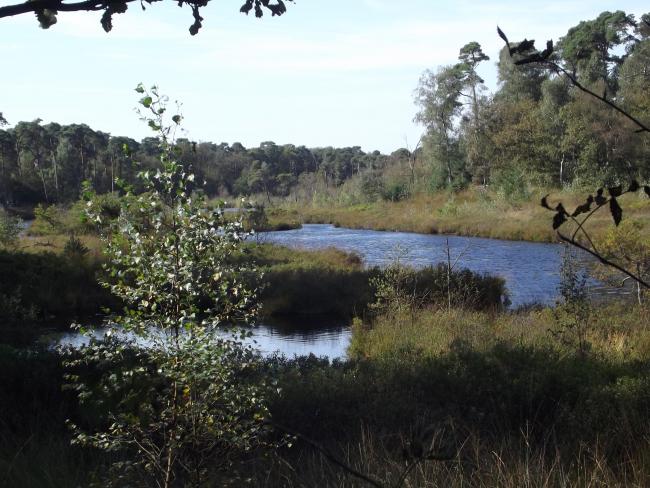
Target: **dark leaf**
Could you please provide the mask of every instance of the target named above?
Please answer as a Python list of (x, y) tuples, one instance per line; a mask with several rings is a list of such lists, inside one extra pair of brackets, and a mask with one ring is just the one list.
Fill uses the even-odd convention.
[(630, 184), (629, 189), (628, 187), (628, 192), (634, 192), (638, 191), (640, 187), (639, 183), (635, 180), (633, 180)]
[(622, 219), (622, 216), (623, 212), (615, 197), (610, 198), (610, 211), (612, 216), (614, 220), (615, 225), (618, 226)]
[(553, 41), (549, 40), (546, 45), (546, 49), (540, 53), (540, 56), (543, 60), (547, 60), (553, 52), (554, 50)]
[(46, 29), (57, 23), (57, 11), (48, 9), (40, 9), (35, 11), (35, 13), (38, 21), (41, 28)]
[(509, 42), (505, 34), (500, 28), (501, 27), (497, 26), (497, 32), (498, 34), (506, 44), (509, 48)]
[(608, 200), (604, 197), (603, 196), (603, 191), (605, 191), (601, 188), (597, 190), (597, 195), (595, 198), (595, 200), (596, 204), (600, 206), (605, 204), (607, 201)]
[(240, 12), (244, 13), (248, 15), (248, 14), (253, 7), (253, 0), (247, 0), (242, 6), (240, 9)]
[(521, 59), (514, 62), (515, 65), (523, 65), (532, 63), (536, 62), (540, 62), (544, 60), (540, 54), (539, 53), (535, 53), (530, 56), (526, 58)]
[(561, 202), (556, 206), (555, 210), (559, 213), (561, 213), (565, 215), (568, 215), (562, 203)]
[(510, 50), (512, 51), (510, 52), (517, 54), (523, 54), (528, 52), (534, 49), (534, 45), (535, 41), (533, 40), (529, 40), (525, 39)]
[(100, 22), (104, 31), (108, 33), (112, 30), (112, 16), (113, 12), (109, 9), (106, 9), (103, 14), (101, 18)]
[(587, 202), (577, 207), (576, 208), (571, 216), (575, 217), (583, 213), (588, 213), (591, 209), (591, 203), (588, 198)]
[(608, 192), (610, 195), (610, 196), (615, 198), (621, 196), (622, 192), (622, 186), (619, 185), (619, 186), (608, 188)]
[(564, 223), (567, 221), (566, 216), (564, 212), (559, 212), (554, 216), (553, 221), (553, 229), (556, 230)]
[(549, 210), (553, 210), (549, 205), (547, 199), (549, 195), (550, 194), (546, 194), (541, 200), (541, 206)]

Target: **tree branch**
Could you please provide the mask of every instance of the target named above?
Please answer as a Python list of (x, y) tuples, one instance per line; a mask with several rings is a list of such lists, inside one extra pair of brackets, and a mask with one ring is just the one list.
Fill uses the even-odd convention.
[(647, 288), (650, 289), (650, 283), (646, 282), (639, 276), (627, 270), (621, 266), (609, 260), (600, 254), (572, 239), (562, 234), (561, 232), (557, 231), (557, 235), (561, 240), (590, 254), (604, 264), (618, 270), (634, 280), (638, 283)]
[[(88, 0), (72, 3), (64, 3), (63, 0), (35, 0), (22, 3), (0, 7), (0, 18), (9, 17), (32, 12), (36, 12), (40, 10), (49, 10), (66, 12), (83, 11), (92, 11), (101, 10), (116, 4), (126, 3), (130, 3), (136, 0)], [(162, 0), (146, 0), (149, 3)]]
[(543, 62), (552, 68), (557, 74), (562, 74), (567, 77), (574, 86), (580, 90), (599, 100), (618, 112), (636, 125), (639, 129), (635, 132), (650, 132), (650, 127), (642, 122), (632, 115), (605, 97), (596, 93), (583, 85), (577, 80), (577, 78), (570, 73), (564, 68), (560, 66), (557, 63), (550, 61)]
[[(101, 21), (102, 26), (107, 33), (112, 27), (112, 15), (126, 12), (128, 5), (137, 0), (85, 0), (74, 2), (66, 2), (62, 0), (32, 0), (21, 3), (0, 7), (0, 19), (30, 13), (35, 13), (42, 28), (47, 28), (56, 23), (56, 16), (58, 12), (92, 11), (104, 11)], [(256, 17), (262, 17), (265, 9), (273, 15), (281, 15), (287, 11), (284, 1), (292, 2), (293, 0), (245, 0), (239, 11), (248, 14), (249, 10), (254, 9)], [(175, 0), (179, 7), (186, 4), (190, 7), (194, 22), (190, 28), (190, 34), (195, 35), (201, 27), (202, 18), (199, 13), (199, 9), (207, 6), (212, 0)], [(144, 10), (145, 3), (150, 4), (163, 0), (138, 0)]]

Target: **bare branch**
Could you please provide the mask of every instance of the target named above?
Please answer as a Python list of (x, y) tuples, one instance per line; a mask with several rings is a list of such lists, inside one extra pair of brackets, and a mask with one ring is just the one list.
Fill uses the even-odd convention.
[[(31, 0), (26, 2), (0, 7), (0, 19), (34, 12), (42, 28), (47, 28), (56, 23), (58, 12), (95, 11), (104, 11), (101, 21), (102, 26), (107, 33), (112, 29), (112, 15), (125, 13), (129, 5), (137, 0), (85, 0), (74, 2), (67, 2), (63, 0)], [(265, 9), (275, 16), (279, 16), (286, 12), (286, 7), (283, 0), (245, 0), (239, 11), (247, 14), (250, 10), (254, 9), (256, 17), (262, 17)], [(180, 7), (186, 4), (190, 7), (194, 22), (189, 29), (191, 34), (195, 35), (201, 27), (202, 18), (199, 9), (206, 7), (213, 0), (175, 0)], [(163, 0), (139, 0), (140, 5), (144, 8), (145, 4), (151, 4)]]
[(622, 115), (635, 124), (638, 128), (635, 132), (639, 133), (644, 132), (650, 132), (650, 127), (642, 122), (625, 110), (604, 96), (598, 94), (581, 84), (574, 76), (565, 69), (554, 62), (550, 61), (543, 61), (542, 64), (545, 64), (555, 71), (559, 75), (564, 75), (575, 87), (604, 103)]
[(557, 234), (560, 239), (561, 240), (588, 253), (597, 259), (602, 263), (615, 269), (623, 273), (644, 287), (650, 289), (650, 283), (646, 282), (639, 276), (629, 271), (616, 263), (609, 260), (599, 253), (583, 245), (577, 241), (564, 235), (558, 231)]

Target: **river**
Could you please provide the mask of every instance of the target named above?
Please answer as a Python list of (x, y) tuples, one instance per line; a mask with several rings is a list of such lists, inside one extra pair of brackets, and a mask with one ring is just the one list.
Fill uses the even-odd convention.
[[(385, 266), (398, 256), (403, 263), (416, 268), (447, 261), (447, 242), (452, 262), (457, 261), (456, 267), (499, 276), (505, 279), (512, 308), (535, 303), (547, 305), (553, 304), (557, 298), (563, 249), (560, 244), (537, 243), (469, 237), (433, 235), (340, 228), (327, 224), (308, 224), (299, 229), (259, 233), (259, 241), (305, 249), (318, 249), (333, 247), (358, 254), (367, 266)], [(280, 353), (288, 356), (313, 354), (333, 358), (344, 358), (351, 335), (349, 324), (333, 321), (309, 318), (296, 321), (267, 320), (253, 329), (253, 336), (249, 341), (264, 354)], [(606, 299), (612, 296), (620, 297), (630, 291), (610, 288), (592, 279), (589, 283), (591, 294), (596, 299)], [(75, 343), (81, 340), (73, 332), (57, 338), (60, 343)], [(591, 260), (586, 254), (575, 251), (578, 258), (586, 267)]]
[[(385, 266), (398, 255), (403, 263), (418, 268), (447, 261), (447, 240), (449, 244), (452, 263), (457, 260), (456, 269), (467, 268), (475, 272), (497, 275), (505, 279), (512, 308), (535, 303), (546, 305), (555, 304), (560, 277), (560, 269), (564, 247), (559, 244), (524, 242), (472, 237), (451, 236), (341, 228), (328, 224), (308, 224), (299, 229), (261, 233), (261, 240), (285, 246), (307, 249), (318, 249), (333, 247), (359, 254), (367, 266)], [(605, 298), (612, 293), (617, 296), (628, 292), (609, 287), (590, 279), (590, 291), (595, 298)], [(573, 255), (586, 266), (593, 260), (584, 252), (575, 250)]]

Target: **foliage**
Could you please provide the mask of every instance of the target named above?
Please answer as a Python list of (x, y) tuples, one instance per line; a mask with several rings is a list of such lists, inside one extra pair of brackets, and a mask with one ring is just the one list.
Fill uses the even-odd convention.
[(551, 330), (552, 334), (565, 345), (575, 350), (582, 356), (586, 355), (589, 351), (590, 347), (587, 337), (592, 320), (591, 316), (593, 312), (588, 292), (587, 281), (588, 277), (585, 271), (580, 268), (570, 247), (565, 246), (561, 267), (561, 279), (559, 287), (559, 292), (562, 300), (557, 306), (553, 312), (555, 320), (555, 325)]
[(0, 246), (7, 248), (11, 248), (17, 246), (18, 238), (22, 229), (22, 220), (9, 214), (7, 211), (0, 207)]
[[(333, 249), (316, 252), (309, 252), (270, 246), (263, 246), (250, 251), (264, 272), (263, 281), (266, 285), (260, 294), (264, 304), (263, 313), (270, 315), (328, 315), (349, 318), (386, 311), (393, 307), (404, 309), (429, 305), (442, 306), (448, 302), (446, 266), (427, 267), (415, 270), (402, 264), (382, 269), (377, 267), (363, 268), (359, 256), (349, 255)], [(453, 304), (479, 310), (500, 309), (506, 294), (504, 281), (496, 277), (474, 273), (468, 270), (452, 270), (450, 281)], [(401, 304), (400, 299), (407, 299)]]
[(530, 199), (530, 193), (525, 175), (520, 169), (514, 167), (500, 171), (495, 175), (493, 180), (498, 194), (508, 202), (510, 203), (514, 203), (526, 201)]
[[(61, 0), (47, 0), (36, 3), (30, 2), (0, 7), (0, 18), (9, 17), (33, 12), (36, 16), (40, 27), (46, 29), (57, 23), (58, 12), (91, 11), (102, 10), (101, 25), (105, 32), (110, 32), (112, 28), (113, 14), (124, 14), (133, 0), (92, 0), (84, 2), (68, 3)], [(286, 6), (283, 0), (245, 0), (241, 7), (240, 12), (247, 14), (254, 9), (256, 18), (262, 17), (266, 8), (273, 16), (285, 14)], [(179, 0), (178, 6), (188, 5), (191, 11), (194, 20), (189, 29), (191, 35), (196, 35), (202, 26), (203, 18), (199, 10), (206, 7), (211, 0)], [(145, 0), (146, 4), (150, 5), (161, 0)], [(145, 10), (145, 4), (141, 2), (141, 7)]]
[[(141, 117), (159, 137), (160, 169), (140, 174), (145, 191), (137, 197), (122, 200), (121, 214), (104, 238), (109, 261), (106, 269), (111, 278), (104, 284), (125, 303), (125, 313), (111, 318), (111, 333), (104, 339), (93, 339), (78, 352), (72, 350), (68, 368), (70, 386), (78, 392), (80, 401), (95, 408), (108, 406), (98, 425), (91, 425), (88, 431), (73, 424), (77, 443), (116, 453), (119, 460), (113, 464), (108, 478), (114, 485), (203, 486), (216, 476), (227, 476), (235, 462), (252, 449), (263, 446), (267, 415), (264, 399), (267, 389), (265, 382), (250, 381), (250, 371), (255, 370), (256, 354), (239, 341), (240, 335), (223, 335), (220, 330), (254, 320), (257, 309), (255, 294), (242, 280), (243, 274), (252, 272), (248, 265), (229, 261), (229, 257), (239, 249), (246, 235), (240, 221), (225, 220), (222, 207), (208, 208), (193, 175), (177, 162), (174, 136), (182, 118), (177, 114), (171, 117), (171, 125), (166, 125), (167, 99), (153, 86), (150, 91), (139, 85)], [(141, 346), (116, 332), (116, 326), (135, 335)], [(102, 214), (92, 212), (94, 206), (90, 201), (88, 207), (93, 221), (103, 225)]]
[[(628, 267), (634, 271), (635, 275), (646, 281), (650, 281), (650, 239), (642, 234), (643, 224), (637, 220), (626, 219), (618, 226), (611, 228), (599, 244), (601, 251), (607, 259), (618, 263), (622, 266)], [(644, 297), (648, 294), (648, 290), (643, 288), (639, 282), (636, 282), (637, 301), (640, 304), (644, 302)], [(624, 284), (629, 277), (623, 280)]]
[[(633, 52), (641, 44), (640, 53), (647, 39), (648, 14), (642, 16), (640, 24), (636, 22), (633, 15), (626, 15), (624, 11), (604, 12), (594, 21), (584, 22), (571, 29), (558, 45), (561, 57), (553, 55), (557, 50), (552, 40), (547, 41), (545, 49), (541, 51), (536, 49), (534, 40), (526, 40), (512, 45), (501, 28), (497, 28), (498, 33), (505, 43), (509, 54), (515, 65), (537, 65), (560, 78), (564, 78), (573, 87), (581, 92), (583, 97), (596, 100), (611, 110), (605, 115), (616, 122), (607, 124), (606, 132), (610, 133), (612, 125), (643, 134), (650, 133), (650, 126), (624, 106), (616, 98), (612, 99), (609, 95), (618, 91), (617, 75), (625, 58), (614, 51), (626, 42), (626, 50)], [(640, 286), (650, 288), (649, 283), (629, 269), (621, 266), (598, 250), (584, 226), (591, 216), (607, 204), (616, 227), (622, 222), (623, 211), (617, 199), (627, 193), (636, 193), (642, 188), (636, 179), (632, 179), (627, 190), (621, 184), (608, 186), (609, 198), (605, 197), (603, 186), (597, 190), (596, 195), (588, 195), (585, 202), (577, 207), (573, 213), (568, 213), (561, 201), (555, 208), (551, 208), (546, 197), (542, 199), (541, 206), (556, 212), (553, 221), (553, 228), (561, 240), (589, 253), (602, 263), (625, 274)], [(558, 230), (568, 219), (575, 223), (576, 228), (570, 238)], [(591, 145), (588, 155), (592, 160), (599, 155), (596, 147)], [(609, 138), (606, 138), (605, 157), (609, 160)], [(588, 244), (583, 244), (576, 239), (580, 232)], [(611, 179), (606, 164), (602, 175)], [(644, 185), (643, 190), (650, 196), (650, 186)], [(576, 217), (587, 214), (580, 220)], [(631, 34), (631, 30), (640, 37)]]
[(250, 230), (254, 230), (259, 232), (268, 229), (269, 223), (265, 208), (263, 204), (257, 204), (244, 209), (243, 223), (246, 229)]
[[(95, 261), (88, 259), (82, 261), (49, 252), (29, 253), (22, 251), (0, 251), (0, 301), (5, 304), (0, 306), (0, 323), (4, 326), (21, 325), (27, 329), (31, 319), (42, 321), (50, 321), (55, 318), (58, 323), (77, 317), (86, 317), (95, 315), (102, 307), (115, 306), (117, 301), (111, 298), (109, 294), (97, 284), (98, 265)], [(3, 335), (6, 339), (9, 334), (5, 331)]]
[[(0, 198), (12, 205), (66, 205), (77, 201), (90, 187), (98, 194), (91, 199), (106, 212), (115, 216), (118, 196), (123, 196), (129, 186), (134, 194), (142, 192), (143, 186), (137, 176), (138, 171), (156, 169), (158, 165), (156, 157), (157, 137), (146, 137), (139, 142), (127, 137), (109, 135), (83, 124), (60, 125), (55, 123), (42, 125), (40, 120), (29, 122), (19, 122), (15, 127), (0, 131)], [(176, 141), (178, 157), (185, 165), (191, 165), (198, 180), (205, 181), (204, 191), (211, 196), (258, 195), (269, 201), (273, 197), (285, 197), (292, 192), (313, 192), (315, 184), (334, 188), (353, 177), (382, 169), (393, 161), (378, 152), (364, 153), (359, 147), (345, 148), (308, 148), (291, 144), (279, 145), (266, 140), (257, 147), (247, 148), (238, 143), (193, 142), (180, 136)]]
[[(577, 206), (573, 212), (567, 211), (562, 201), (553, 207), (549, 204), (548, 195), (542, 198), (541, 205), (548, 210), (555, 212), (552, 226), (560, 239), (564, 242), (587, 252), (596, 258), (602, 263), (623, 273), (640, 285), (646, 288), (650, 288), (650, 284), (640, 275), (625, 265), (619, 265), (616, 258), (610, 259), (597, 248), (586, 226), (590, 218), (601, 209), (607, 207), (616, 227), (620, 225), (623, 219), (623, 212), (618, 199), (627, 194), (635, 194), (641, 190), (640, 185), (634, 179), (626, 189), (621, 185), (607, 188), (608, 197), (604, 196), (605, 188), (600, 188), (593, 194), (588, 195), (584, 203)], [(560, 228), (569, 221), (575, 226), (570, 236), (561, 232)], [(645, 194), (650, 195), (650, 186), (646, 185), (642, 188)], [(586, 240), (585, 245), (579, 241), (581, 237)]]
[(388, 266), (375, 278), (371, 278), (370, 283), (371, 287), (375, 290), (375, 301), (369, 305), (369, 309), (376, 313), (391, 315), (400, 313), (404, 310), (413, 310), (419, 305), (418, 301), (417, 286), (409, 287), (411, 274), (406, 266), (402, 262), (408, 258), (408, 250), (401, 248), (396, 248), (392, 259)]

